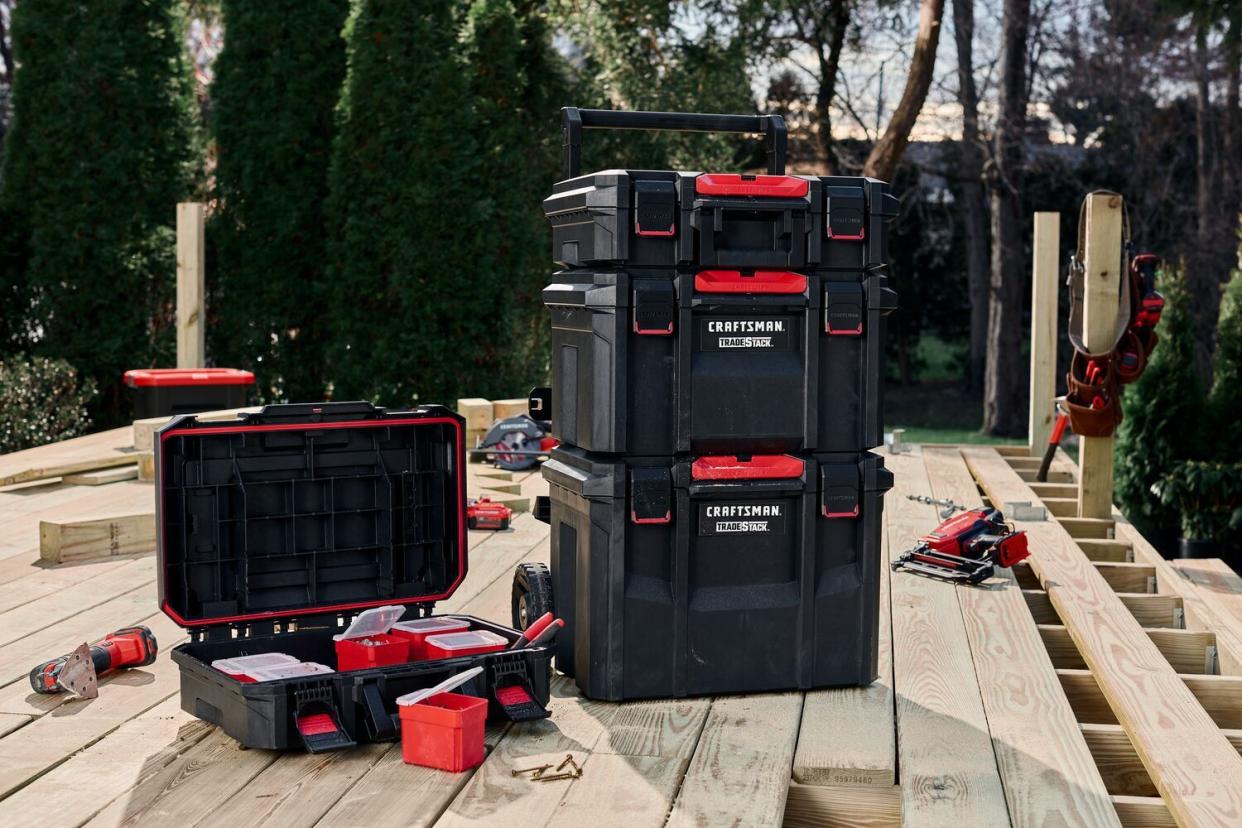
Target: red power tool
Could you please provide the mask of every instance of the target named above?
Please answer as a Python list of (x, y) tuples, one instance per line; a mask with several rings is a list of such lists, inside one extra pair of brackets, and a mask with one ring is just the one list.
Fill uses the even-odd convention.
[(39, 665), (30, 672), (30, 682), (35, 692), (42, 694), (55, 694), (66, 691), (74, 693), (84, 698), (96, 698), (98, 694), (98, 678), (120, 669), (150, 665), (155, 661), (158, 650), (156, 638), (147, 626), (136, 626), (116, 631), (93, 645), (82, 644), (69, 654)]
[(1015, 531), (1005, 522), (1002, 513), (995, 509), (977, 509), (959, 514), (944, 521), (936, 529), (920, 538), (920, 543), (892, 563), (893, 571), (905, 570), (948, 581), (976, 584), (992, 576), (996, 566), (1009, 567), (1030, 556), (1025, 531)]

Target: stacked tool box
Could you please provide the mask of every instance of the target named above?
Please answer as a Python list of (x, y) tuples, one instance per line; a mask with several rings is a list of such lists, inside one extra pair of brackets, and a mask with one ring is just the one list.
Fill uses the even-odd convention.
[[(866, 451), (881, 443), (882, 317), (897, 304), (886, 282), (887, 226), (896, 205), (885, 184), (869, 178), (784, 176), (784, 125), (780, 118), (566, 110), (566, 177), (543, 203), (553, 232), (553, 257), (562, 268), (543, 293), (552, 321), (552, 387), (547, 399), (554, 435), (562, 442), (542, 471), (550, 484), (553, 601), (569, 632), (557, 641), (557, 663), (590, 697), (611, 699), (867, 684), (875, 676), (881, 501), (891, 479), (880, 458)], [(768, 141), (769, 175), (620, 170), (578, 175), (581, 130), (590, 127), (762, 132)]]

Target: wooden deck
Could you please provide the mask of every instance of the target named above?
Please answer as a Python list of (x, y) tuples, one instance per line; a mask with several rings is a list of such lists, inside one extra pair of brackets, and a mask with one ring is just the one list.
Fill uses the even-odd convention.
[[(113, 539), (120, 530), (81, 536), (71, 564), (40, 562), (40, 523), (139, 526), (153, 508), (153, 489), (142, 479), (147, 436), (123, 429), (0, 458), (0, 811), (7, 825), (311, 825), (818, 826), (1086, 826), (1241, 825), (1242, 814), (1242, 578), (1213, 562), (1166, 563), (1125, 521), (1083, 521), (1072, 517), (1074, 464), (1061, 456), (1049, 484), (1031, 484), (1034, 463), (1017, 449), (927, 447), (884, 457), (897, 482), (886, 503), (884, 548), (894, 556), (937, 522), (936, 510), (905, 497), (925, 493), (966, 504), (1044, 501), (1055, 518), (1020, 525), (1030, 533), (1034, 556), (991, 590), (960, 588), (884, 569), (880, 680), (868, 688), (615, 704), (586, 701), (563, 679), (555, 680), (551, 720), (489, 730), (489, 757), (477, 772), (455, 775), (404, 765), (397, 744), (380, 744), (326, 756), (247, 750), (179, 709), (177, 671), (166, 654), (185, 634), (156, 610), (154, 557)], [(95, 701), (33, 695), (25, 675), (35, 663), (133, 622), (150, 625), (163, 651), (155, 665), (108, 678)], [(443, 611), (465, 611), (502, 621), (509, 617), (510, 575), (516, 562), (548, 559), (548, 527), (521, 513), (507, 533), (471, 533), (471, 575)], [(486, 466), (472, 465), (472, 491), (491, 485), (518, 504), (543, 490), (538, 473), (505, 481)], [(585, 769), (579, 780), (538, 783), (511, 776), (510, 769), (557, 760), (572, 752)]]

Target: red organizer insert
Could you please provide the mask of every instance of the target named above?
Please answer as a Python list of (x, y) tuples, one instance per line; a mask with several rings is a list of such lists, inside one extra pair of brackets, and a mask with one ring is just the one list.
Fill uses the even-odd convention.
[(403, 759), (405, 763), (440, 769), (452, 772), (461, 772), (477, 766), (484, 760), (484, 729), (488, 706), (488, 700), (454, 693), (441, 693), (413, 705), (399, 705)]

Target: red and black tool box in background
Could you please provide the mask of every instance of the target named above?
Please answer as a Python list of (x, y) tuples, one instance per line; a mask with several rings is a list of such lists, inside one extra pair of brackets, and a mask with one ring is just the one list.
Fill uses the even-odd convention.
[[(394, 699), (479, 664), (485, 671), (456, 692), (490, 699), (490, 714), (518, 719), (546, 717), (551, 651), (544, 647), (400, 663), (294, 678), (246, 683), (210, 666), (218, 659), (277, 652), (337, 669), (336, 637), (359, 611), (384, 605), (406, 605), (404, 620), (430, 616), (435, 602), (451, 595), (467, 574), (463, 418), (439, 405), (392, 413), (363, 402), (271, 406), (227, 424), (180, 416), (159, 431), (157, 453), (157, 539), (161, 609), (190, 632), (191, 641), (172, 650), (181, 672), (181, 703), (185, 711), (215, 724), (246, 746), (275, 749), (303, 746), (314, 752), (398, 737), (399, 719)], [(519, 633), (483, 619), (457, 615), (473, 628), (516, 642)]]
[(566, 621), (566, 635), (555, 641), (557, 668), (574, 677), (586, 696), (608, 700), (867, 684), (876, 677), (881, 521), (884, 494), (893, 482), (880, 457), (869, 453), (777, 455), (686, 459), (616, 458), (560, 447), (542, 467), (550, 488), (553, 593), (556, 613)]
[(124, 381), (131, 389), (135, 407), (135, 415), (138, 419), (245, 407), (250, 388), (255, 384), (254, 374), (244, 370), (228, 368), (200, 368), (196, 369), (137, 369), (126, 371)]
[(552, 321), (551, 417), (553, 432), (561, 441), (592, 451), (652, 456), (692, 452), (697, 454), (864, 450), (882, 443), (883, 318), (897, 303), (883, 275), (875, 273), (709, 270), (694, 275), (654, 270), (620, 271), (561, 271), (542, 293)]

